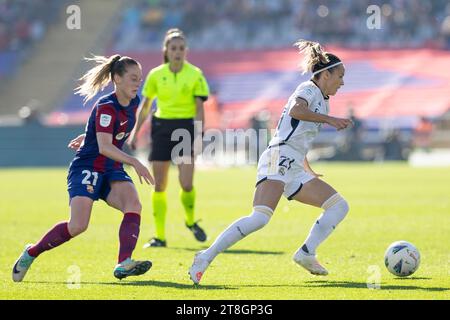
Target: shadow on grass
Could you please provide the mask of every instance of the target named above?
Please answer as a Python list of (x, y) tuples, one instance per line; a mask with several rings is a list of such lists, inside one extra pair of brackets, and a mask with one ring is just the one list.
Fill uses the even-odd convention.
[[(318, 280), (320, 281), (306, 281), (309, 285), (305, 286), (312, 288), (349, 288), (353, 289), (357, 288), (362, 289), (368, 289), (367, 283), (363, 282), (334, 281)], [(419, 290), (430, 291), (435, 292), (446, 291), (450, 290), (450, 288), (440, 287), (422, 287), (414, 285), (394, 285), (390, 284), (388, 285), (384, 285), (381, 282), (380, 289), (383, 290)], [(411, 281), (420, 279), (422, 278), (410, 278)], [(406, 280), (405, 278), (401, 280)]]
[[(186, 284), (167, 281), (146, 280), (138, 281), (132, 281), (122, 280), (124, 281), (110, 282), (82, 282), (78, 283), (82, 286), (85, 285), (94, 285), (117, 286), (131, 286), (144, 287), (148, 286), (168, 288), (184, 289), (205, 290), (235, 290), (239, 288), (235, 287), (222, 285), (202, 285), (200, 286), (192, 284)], [(25, 283), (38, 284), (45, 284), (56, 285), (54, 284), (68, 285), (68, 282), (36, 281), (24, 281)]]
[[(281, 255), (285, 253), (286, 252), (276, 251), (264, 251), (248, 250), (244, 249), (240, 250), (236, 250), (231, 249), (233, 250), (227, 250), (222, 253), (225, 254), (249, 254), (270, 255)], [(171, 247), (163, 248), (165, 249), (182, 250), (194, 252), (197, 252), (201, 250), (207, 249), (208, 247), (204, 246), (206, 247), (198, 248), (189, 248)]]
[[(167, 281), (146, 280), (138, 281), (132, 281), (122, 280), (124, 281), (110, 282), (80, 282), (80, 286), (87, 285), (122, 286), (149, 287), (155, 287), (200, 290), (237, 290), (240, 288), (338, 288), (361, 289), (368, 289), (367, 283), (361, 282), (339, 281), (328, 281), (324, 280), (306, 281), (305, 284), (285, 284), (271, 285), (247, 284), (233, 286), (219, 285), (198, 285), (179, 283)], [(450, 290), (450, 288), (440, 287), (423, 287), (412, 285), (385, 285), (381, 284), (381, 290), (421, 290), (435, 292), (441, 292)], [(58, 284), (67, 285), (67, 282), (34, 281), (25, 281), (26, 283), (43, 284), (48, 284), (53, 285)], [(419, 279), (423, 279), (421, 278), (412, 278), (409, 280)]]
[(430, 280), (433, 278), (425, 277), (406, 277), (402, 278), (398, 277), (400, 278), (395, 278), (395, 280), (400, 280), (404, 281), (413, 280)]
[(269, 255), (280, 255), (284, 254), (284, 252), (278, 251), (261, 251), (247, 250), (243, 249), (245, 250), (229, 250), (222, 252), (225, 254), (252, 254)]
[(165, 281), (147, 280), (145, 281), (127, 281), (104, 283), (97, 283), (100, 284), (110, 285), (133, 286), (145, 286), (164, 287), (182, 289), (191, 289), (200, 290), (204, 289), (225, 290), (235, 290), (238, 288), (229, 286), (221, 285), (202, 285), (200, 286), (192, 284), (187, 284)]

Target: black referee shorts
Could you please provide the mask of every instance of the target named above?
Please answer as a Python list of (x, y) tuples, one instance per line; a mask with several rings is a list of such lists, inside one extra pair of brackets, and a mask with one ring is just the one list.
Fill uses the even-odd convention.
[[(172, 161), (172, 156), (179, 157), (189, 155), (193, 156), (194, 128), (194, 119), (159, 119), (161, 118), (152, 117), (151, 136), (152, 143), (149, 158), (150, 161)], [(175, 152), (173, 149), (177, 146)]]

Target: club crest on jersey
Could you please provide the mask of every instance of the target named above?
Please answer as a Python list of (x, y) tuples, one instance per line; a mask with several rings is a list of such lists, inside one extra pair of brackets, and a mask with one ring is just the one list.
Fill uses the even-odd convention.
[(92, 194), (94, 193), (94, 187), (91, 185), (87, 185), (86, 187), (88, 192)]
[(128, 132), (129, 133), (121, 132), (117, 134), (115, 138), (117, 140), (121, 140), (128, 137), (131, 134)]
[(112, 119), (111, 115), (105, 114), (101, 114), (100, 117), (100, 124), (101, 126), (106, 128), (107, 127), (110, 125)]
[(116, 141), (117, 140), (122, 140), (125, 136), (125, 132), (121, 132), (119, 133), (115, 136)]

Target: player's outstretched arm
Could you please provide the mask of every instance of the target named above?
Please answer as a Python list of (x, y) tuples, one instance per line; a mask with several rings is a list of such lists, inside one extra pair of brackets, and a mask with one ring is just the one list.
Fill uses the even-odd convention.
[[(132, 150), (136, 150), (137, 137), (140, 130), (143, 124), (149, 115), (149, 113), (151, 118), (151, 116), (150, 111), (152, 102), (153, 101), (147, 98), (145, 96), (139, 107), (137, 113), (137, 119), (136, 124), (130, 135), (129, 141), (129, 145)], [(151, 120), (150, 118), (150, 122), (151, 124)]]
[(147, 184), (154, 184), (154, 180), (152, 176), (148, 170), (138, 159), (131, 156), (120, 150), (120, 149), (113, 145), (112, 140), (113, 139), (112, 134), (99, 132), (97, 134), (97, 138), (99, 149), (100, 154), (104, 155), (104, 156), (116, 161), (131, 165), (135, 170), (139, 178), (141, 183), (143, 178)]
[(297, 98), (296, 103), (291, 109), (289, 113), (290, 116), (295, 119), (305, 121), (321, 123), (326, 123), (334, 127), (338, 130), (341, 130), (346, 128), (353, 123), (350, 119), (345, 119), (333, 117), (327, 115), (314, 112), (309, 109), (307, 103), (304, 99)]

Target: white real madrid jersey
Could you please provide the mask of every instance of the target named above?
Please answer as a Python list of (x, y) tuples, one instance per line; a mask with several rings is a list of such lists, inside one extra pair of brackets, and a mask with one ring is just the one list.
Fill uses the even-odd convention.
[(300, 153), (304, 158), (309, 150), (314, 139), (320, 131), (322, 124), (318, 123), (299, 120), (292, 118), (289, 113), (296, 103), (296, 99), (299, 98), (303, 99), (307, 102), (309, 110), (318, 113), (325, 114), (329, 114), (329, 103), (328, 98), (325, 98), (320, 89), (313, 81), (309, 80), (300, 84), (296, 89), (289, 99), (284, 109), (280, 119), (274, 136), (270, 142), (268, 147), (273, 147), (285, 144), (289, 146)]

